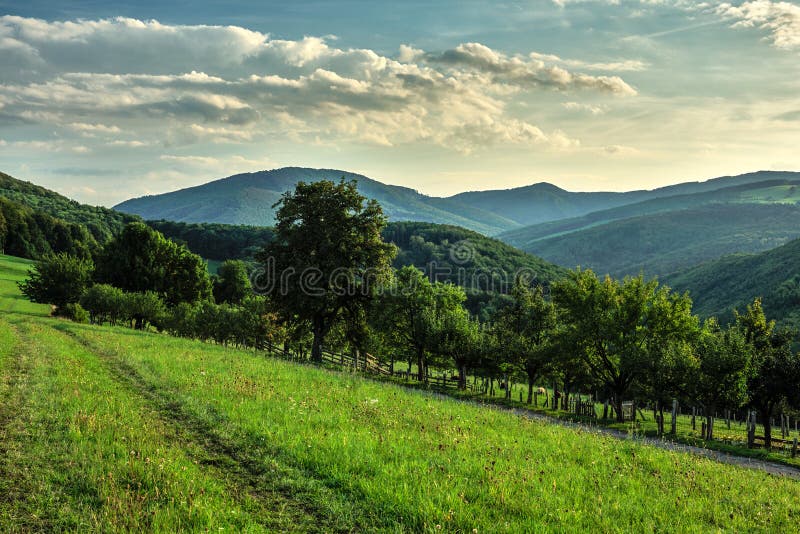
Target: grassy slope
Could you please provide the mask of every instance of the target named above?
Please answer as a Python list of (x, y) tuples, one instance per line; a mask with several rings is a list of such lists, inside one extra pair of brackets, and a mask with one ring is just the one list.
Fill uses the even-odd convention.
[(264, 358), (256, 354), (131, 330), (94, 327), (20, 314), (4, 314), (0, 320), (0, 463), (0, 530), (23, 527), (33, 530), (138, 529), (317, 530), (427, 530), (530, 531), (559, 530), (628, 531), (792, 530), (800, 513), (800, 484), (689, 456), (519, 418), (511, 414), (439, 398), (351, 376)]
[(800, 207), (794, 205), (749, 203), (745, 204), (711, 204), (694, 208), (619, 220), (584, 230), (533, 242), (522, 249), (555, 263), (569, 267), (580, 265), (602, 274), (609, 273), (615, 276), (637, 274), (643, 270), (646, 274), (663, 276), (724, 255), (742, 252), (758, 252), (779, 246), (800, 235)]

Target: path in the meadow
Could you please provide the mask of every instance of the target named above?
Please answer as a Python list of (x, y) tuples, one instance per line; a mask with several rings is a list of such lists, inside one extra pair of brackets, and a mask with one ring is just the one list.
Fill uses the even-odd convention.
[[(567, 421), (528, 410), (498, 405), (488, 405), (484, 403), (477, 403), (490, 408), (514, 413), (520, 416), (583, 431), (590, 433), (605, 435), (621, 440), (634, 442), (667, 450), (692, 454), (723, 463), (761, 471), (777, 476), (787, 477), (800, 480), (800, 469), (787, 465), (730, 454), (723, 452), (685, 444), (654, 438), (641, 436), (603, 427)], [(434, 393), (435, 396), (452, 399), (454, 398), (440, 393)], [(467, 400), (461, 400), (465, 402), (474, 402)]]
[(761, 471), (774, 475), (800, 480), (800, 468), (778, 463), (735, 455), (723, 452), (661, 439), (642, 436), (600, 426), (561, 420), (554, 417), (524, 409), (492, 404), (466, 399), (459, 399), (443, 393), (426, 392), (435, 397), (480, 405), (489, 409), (514, 413), (519, 416), (586, 432), (608, 436), (624, 441), (630, 441), (666, 450), (691, 454), (704, 457), (718, 462)]

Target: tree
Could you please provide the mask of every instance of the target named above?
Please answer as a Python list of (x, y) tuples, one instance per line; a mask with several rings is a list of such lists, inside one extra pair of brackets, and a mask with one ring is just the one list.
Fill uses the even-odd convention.
[(168, 240), (161, 234), (142, 223), (136, 222), (127, 225), (119, 235), (107, 244), (98, 256), (95, 276), (96, 282), (109, 284), (129, 292), (141, 292), (152, 291), (163, 295), (167, 304), (174, 305), (180, 302), (195, 302), (211, 297), (211, 283), (205, 262), (187, 249)]
[(793, 334), (786, 330), (776, 330), (774, 321), (768, 321), (763, 311), (761, 300), (757, 298), (752, 305), (748, 305), (745, 314), (735, 313), (736, 322), (751, 350), (752, 371), (749, 376), (747, 387), (750, 397), (749, 403), (758, 413), (762, 420), (765, 434), (765, 448), (771, 447), (771, 433), (772, 419), (776, 407), (795, 396), (800, 382), (800, 356), (791, 350)]
[(690, 327), (697, 321), (691, 314), (691, 302), (687, 296), (670, 293), (669, 288), (659, 286), (656, 280), (645, 281), (643, 277), (627, 278), (621, 283), (608, 277), (602, 281), (591, 271), (575, 270), (568, 278), (553, 285), (553, 298), (565, 317), (565, 327), (562, 334), (569, 337), (568, 345), (576, 348), (594, 377), (611, 393), (618, 422), (623, 420), (622, 406), (623, 398), (641, 377), (654, 351), (672, 343), (679, 342), (690, 335)]
[(56, 314), (60, 314), (66, 304), (77, 303), (91, 281), (93, 266), (90, 260), (82, 259), (62, 253), (49, 255), (36, 263), (33, 270), (29, 271), (29, 277), (25, 281), (18, 283), (20, 290), (33, 302), (56, 305)]
[(707, 423), (705, 439), (713, 439), (713, 414), (719, 409), (725, 408), (736, 409), (747, 401), (747, 384), (750, 367), (750, 351), (742, 332), (736, 328), (721, 329), (715, 319), (709, 319), (705, 324), (695, 344), (696, 364), (692, 374), (693, 398), (702, 404), (705, 411)]
[(435, 293), (433, 285), (422, 271), (413, 266), (406, 266), (397, 271), (391, 282), (381, 289), (375, 310), (375, 318), (379, 329), (386, 335), (388, 344), (410, 357), (416, 357), (418, 378), (421, 382), (425, 379), (426, 353), (430, 351), (432, 338), (430, 321), (431, 317), (427, 312), (435, 305)]
[(293, 192), (287, 192), (274, 207), (277, 207), (275, 237), (257, 257), (267, 271), (275, 273), (270, 299), (278, 306), (283, 317), (294, 317), (310, 324), (313, 337), (311, 354), (313, 361), (321, 361), (325, 337), (346, 309), (365, 307), (373, 297), (378, 282), (388, 275), (390, 262), (395, 252), (395, 247), (383, 241), (380, 233), (387, 220), (377, 202), (368, 200), (357, 192), (356, 183), (342, 180), (337, 184), (327, 180), (311, 183), (299, 182)]
[(482, 335), (479, 324), (470, 318), (468, 312), (462, 304), (467, 300), (463, 288), (450, 284), (442, 284), (438, 283), (433, 285), (434, 289), (434, 306), (425, 310), (425, 320), (429, 325), (430, 344), (432, 351), (452, 361), (458, 370), (459, 382), (459, 389), (466, 389), (467, 367), (478, 360), (482, 343)]
[(161, 299), (158, 294), (152, 291), (136, 292), (126, 293), (124, 299), (125, 303), (126, 315), (131, 321), (133, 328), (140, 330), (144, 329), (149, 324), (159, 325), (166, 317), (166, 308), (164, 303)]
[(532, 403), (534, 382), (539, 378), (553, 354), (551, 341), (557, 324), (555, 306), (545, 298), (542, 286), (530, 287), (521, 279), (517, 279), (511, 293), (512, 303), (498, 312), (494, 326), (501, 349), (514, 365), (526, 375), (528, 384), (527, 403)]
[(118, 320), (125, 315), (126, 300), (124, 292), (120, 289), (107, 284), (95, 284), (84, 292), (80, 300), (81, 305), (88, 311), (92, 324), (102, 324), (107, 321), (113, 326), (117, 324)]
[(213, 291), (215, 302), (220, 303), (239, 304), (244, 300), (247, 295), (251, 293), (251, 286), (246, 266), (244, 262), (240, 260), (227, 260), (220, 265), (218, 273), (213, 282)]

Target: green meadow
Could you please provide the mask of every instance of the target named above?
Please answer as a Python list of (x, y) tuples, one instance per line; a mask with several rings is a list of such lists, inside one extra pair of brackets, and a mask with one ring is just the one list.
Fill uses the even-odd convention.
[(261, 354), (128, 329), (82, 325), (47, 317), (48, 308), (23, 301), (14, 285), (26, 271), (27, 262), (2, 256), (0, 268), (0, 531), (142, 531), (259, 532), (263, 531), (632, 532), (794, 531), (800, 518), (800, 482), (588, 432), (524, 418), (511, 413), (341, 373), (269, 358)]

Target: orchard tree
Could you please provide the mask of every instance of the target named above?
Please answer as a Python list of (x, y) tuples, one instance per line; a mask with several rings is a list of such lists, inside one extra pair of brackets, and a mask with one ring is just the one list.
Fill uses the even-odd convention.
[(346, 182), (342, 180), (337, 184), (328, 180), (311, 183), (299, 182), (293, 192), (287, 192), (274, 207), (277, 207), (275, 237), (258, 256), (267, 271), (275, 274), (270, 298), (281, 311), (281, 315), (310, 324), (313, 337), (311, 353), (312, 360), (321, 362), (324, 339), (347, 308), (352, 312), (359, 307), (366, 307), (373, 298), (377, 284), (388, 275), (395, 247), (382, 241), (381, 232), (386, 223), (386, 218), (377, 202), (367, 199), (357, 192), (356, 181)]
[(592, 271), (575, 270), (568, 278), (553, 285), (553, 297), (565, 320), (564, 334), (581, 356), (595, 379), (614, 395), (612, 399), (618, 422), (623, 420), (622, 404), (624, 396), (639, 382), (655, 350), (663, 350), (664, 345), (679, 342), (690, 336), (690, 327), (696, 320), (691, 314), (691, 303), (688, 296), (672, 294), (667, 287), (660, 287), (656, 280), (646, 281), (643, 276), (627, 278), (621, 283), (607, 276), (601, 281)]
[(434, 291), (434, 305), (423, 312), (429, 325), (430, 344), (433, 352), (454, 363), (458, 371), (459, 381), (458, 385), (459, 389), (466, 389), (467, 369), (478, 361), (482, 344), (482, 332), (478, 323), (470, 318), (468, 312), (463, 305), (466, 300), (466, 296), (463, 288), (455, 285), (437, 283), (433, 285)]
[(211, 283), (205, 262), (183, 246), (166, 239), (162, 234), (139, 222), (135, 222), (127, 225), (120, 234), (107, 244), (98, 256), (95, 276), (96, 282), (109, 284), (129, 292), (141, 292), (152, 291), (164, 296), (167, 304), (174, 305), (180, 302), (196, 302), (211, 297)]
[(217, 274), (213, 281), (213, 292), (215, 301), (219, 303), (240, 304), (251, 292), (251, 284), (248, 275), (247, 267), (243, 261), (239, 260), (227, 260), (220, 265)]
[(765, 434), (765, 448), (771, 447), (771, 434), (772, 418), (777, 407), (786, 400), (791, 401), (797, 394), (798, 384), (800, 384), (800, 356), (792, 351), (793, 334), (785, 330), (776, 330), (774, 321), (767, 321), (760, 299), (755, 299), (752, 305), (748, 305), (745, 314), (735, 313), (736, 322), (751, 350), (751, 363), (752, 367), (747, 386), (750, 397), (749, 403), (758, 413), (763, 423)]
[(721, 329), (715, 319), (709, 319), (705, 324), (695, 344), (696, 364), (691, 374), (693, 378), (692, 382), (693, 398), (703, 406), (707, 422), (705, 439), (713, 439), (713, 414), (719, 409), (735, 409), (746, 403), (748, 376), (750, 369), (750, 349), (742, 332), (737, 328)]
[(18, 283), (20, 289), (32, 302), (50, 304), (56, 307), (55, 314), (63, 313), (65, 305), (78, 303), (83, 293), (91, 282), (93, 266), (91, 261), (68, 255), (63, 253), (49, 255), (37, 262), (26, 280)]
[(511, 292), (512, 303), (498, 312), (494, 326), (497, 341), (504, 354), (514, 365), (526, 374), (528, 385), (527, 403), (532, 403), (534, 384), (542, 375), (553, 356), (553, 337), (557, 323), (556, 311), (552, 302), (545, 298), (542, 286), (531, 287), (522, 279), (517, 279)]

